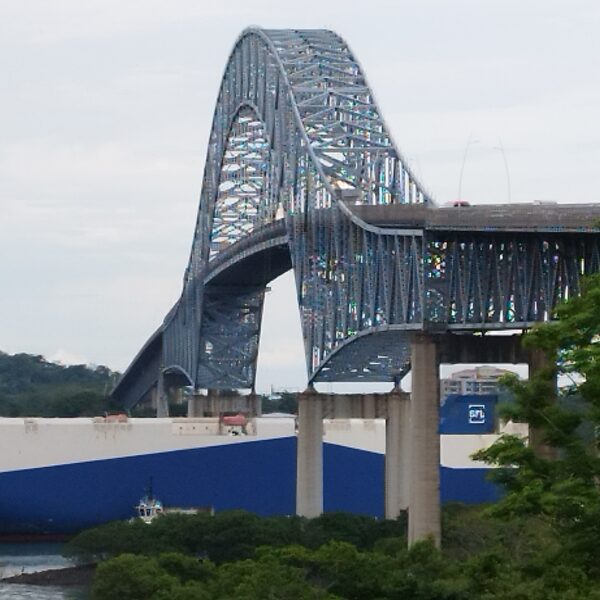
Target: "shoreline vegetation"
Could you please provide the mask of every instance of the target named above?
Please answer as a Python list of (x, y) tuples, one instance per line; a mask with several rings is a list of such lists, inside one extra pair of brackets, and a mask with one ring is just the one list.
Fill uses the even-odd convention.
[(20, 584), (44, 586), (91, 586), (96, 569), (97, 564), (83, 564), (74, 566), (51, 569), (29, 573), (23, 573), (7, 577), (0, 578), (0, 583)]
[(77, 534), (64, 547), (64, 555), (82, 564), (76, 566), (17, 575), (0, 580), (4, 583), (50, 586), (80, 586), (91, 590), (92, 600), (223, 600), (232, 598), (247, 600), (266, 598), (274, 600), (355, 600), (408, 598), (418, 600), (599, 600), (598, 575), (588, 574), (575, 564), (577, 557), (563, 556), (563, 544), (553, 533), (549, 521), (535, 516), (519, 517), (505, 521), (492, 515), (493, 505), (470, 506), (455, 504), (444, 506), (442, 551), (426, 540), (407, 549), (407, 521), (405, 513), (396, 520), (384, 520), (344, 513), (326, 513), (312, 520), (294, 516), (263, 517), (243, 511), (227, 511), (213, 515), (163, 515), (148, 525), (140, 521), (113, 522)]
[(65, 555), (83, 564), (77, 567), (15, 576), (2, 582), (41, 585), (84, 585), (91, 589), (92, 600), (223, 600), (227, 599), (254, 600), (264, 598), (275, 600), (355, 600), (408, 598), (418, 600), (600, 600), (599, 574), (582, 566), (582, 553), (567, 552), (565, 541), (556, 536), (548, 520), (537, 516), (515, 517), (505, 521), (493, 515), (493, 505), (469, 506), (456, 504), (444, 506), (442, 551), (427, 540), (407, 548), (405, 513), (398, 520), (384, 520), (344, 513), (326, 513), (312, 520), (294, 516), (263, 517), (242, 511), (228, 511), (213, 515), (163, 515), (148, 525), (139, 521), (114, 522), (80, 533), (65, 545)]

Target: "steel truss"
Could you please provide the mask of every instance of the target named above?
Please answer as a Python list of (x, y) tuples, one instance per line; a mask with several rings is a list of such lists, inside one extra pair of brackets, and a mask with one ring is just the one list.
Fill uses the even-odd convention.
[[(138, 401), (141, 385), (136, 379), (158, 361), (166, 371), (184, 374), (191, 386), (219, 389), (253, 387), (265, 286), (271, 278), (290, 266), (294, 269), (309, 381), (392, 380), (409, 369), (408, 336), (412, 330), (465, 328), (484, 329), (519, 327), (550, 318), (556, 302), (577, 293), (581, 274), (599, 270), (598, 235), (461, 231), (402, 225), (374, 226), (358, 216), (355, 206), (391, 207), (410, 203), (436, 207), (401, 157), (392, 140), (358, 62), (344, 41), (330, 30), (245, 30), (237, 40), (225, 69), (215, 109), (192, 248), (181, 295), (162, 326), (130, 367), (114, 392), (130, 405)], [(281, 249), (286, 247), (289, 260), (281, 258)]]

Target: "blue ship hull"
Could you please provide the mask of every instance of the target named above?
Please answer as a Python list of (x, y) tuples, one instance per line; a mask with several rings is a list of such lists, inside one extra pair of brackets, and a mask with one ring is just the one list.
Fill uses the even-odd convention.
[[(156, 453), (5, 472), (0, 474), (0, 534), (33, 533), (71, 533), (112, 520), (134, 517), (134, 508), (152, 476), (156, 496), (167, 506), (188, 506), (213, 507), (216, 511), (243, 509), (263, 515), (293, 514), (295, 509), (296, 437), (286, 437), (233, 444)], [(384, 512), (384, 458), (383, 454), (324, 443), (324, 511), (344, 511), (382, 517)], [(498, 489), (486, 479), (487, 469), (472, 468), (456, 469), (441, 467), (441, 497), (443, 502), (456, 501), (471, 503), (491, 501), (498, 497)]]

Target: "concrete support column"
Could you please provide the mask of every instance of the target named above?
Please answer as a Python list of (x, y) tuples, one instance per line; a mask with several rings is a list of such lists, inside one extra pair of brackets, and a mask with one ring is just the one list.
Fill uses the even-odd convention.
[(207, 389), (207, 401), (206, 403), (208, 411), (212, 417), (216, 417), (220, 416), (221, 409), (220, 396), (220, 390), (214, 389)]
[(352, 418), (364, 418), (363, 403), (361, 394), (351, 394), (350, 397), (351, 405), (351, 409), (352, 413), (351, 414)]
[(438, 346), (435, 337), (424, 333), (413, 335), (411, 351), (412, 387), (410, 407), (411, 451), (410, 493), (409, 512), (408, 541), (409, 545), (431, 536), (437, 547), (441, 545), (440, 474), (439, 399), (439, 367)]
[(363, 419), (376, 419), (376, 403), (375, 394), (363, 394)]
[(410, 431), (409, 410), (410, 406), (408, 395), (398, 390), (393, 390), (387, 397), (386, 443), (385, 456), (385, 519), (396, 519), (402, 510), (407, 510), (409, 503)]
[(262, 395), (252, 392), (249, 397), (249, 411), (252, 416), (257, 417), (262, 417)]
[(319, 516), (323, 511), (323, 448), (322, 441), (323, 425), (322, 421), (323, 415), (322, 401), (318, 394), (311, 391), (299, 395), (298, 402), (297, 468), (296, 509), (296, 515), (312, 518)]
[(387, 418), (388, 400), (390, 394), (375, 394), (375, 419)]
[[(529, 444), (539, 458), (550, 460), (554, 460), (558, 457), (557, 449), (544, 442), (542, 430), (530, 426), (529, 431)], [(529, 378), (535, 375), (538, 375), (556, 365), (551, 362), (554, 360), (549, 357), (542, 351), (538, 349), (533, 349), (529, 351)], [(557, 379), (555, 371), (548, 381), (549, 386), (553, 389), (551, 401), (556, 403), (557, 395)]]
[(198, 394), (194, 394), (189, 396), (188, 401), (188, 407), (187, 416), (191, 418), (194, 417), (204, 417), (205, 396)]
[(347, 419), (352, 418), (352, 399), (350, 395), (340, 394), (333, 397), (334, 402), (333, 419)]
[(165, 385), (165, 381), (163, 373), (161, 371), (158, 378), (156, 396), (156, 414), (157, 418), (169, 417), (169, 396), (168, 391)]

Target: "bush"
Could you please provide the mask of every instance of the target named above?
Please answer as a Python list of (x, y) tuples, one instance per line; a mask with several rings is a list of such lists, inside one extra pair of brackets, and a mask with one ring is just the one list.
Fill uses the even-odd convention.
[(92, 589), (92, 600), (150, 600), (156, 592), (171, 594), (172, 589), (179, 586), (178, 580), (161, 568), (155, 559), (143, 556), (128, 554), (124, 554), (118, 557), (110, 559), (100, 564), (97, 569)]

